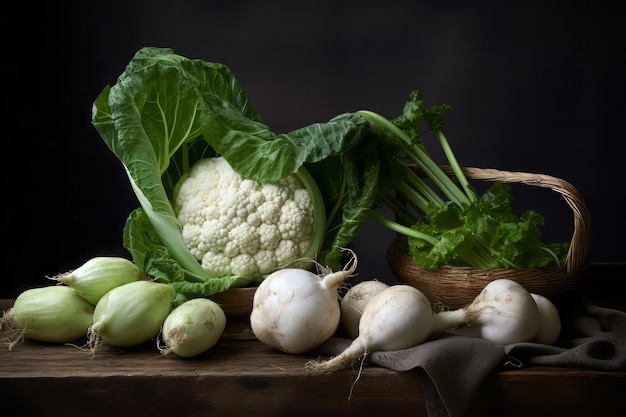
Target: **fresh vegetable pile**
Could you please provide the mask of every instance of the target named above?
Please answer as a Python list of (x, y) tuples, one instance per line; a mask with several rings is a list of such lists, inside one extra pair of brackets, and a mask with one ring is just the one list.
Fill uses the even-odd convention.
[(301, 269), (284, 269), (273, 273), (261, 283), (255, 293), (251, 321), (252, 331), (260, 341), (286, 353), (308, 353), (318, 348), (339, 330), (343, 336), (353, 341), (341, 354), (327, 360), (309, 362), (306, 367), (314, 373), (328, 373), (345, 368), (372, 352), (393, 351), (414, 347), (446, 331), (472, 337), (477, 337), (504, 345), (521, 342), (552, 344), (557, 341), (561, 330), (560, 316), (555, 305), (547, 298), (530, 292), (517, 282), (507, 279), (496, 279), (487, 284), (471, 304), (456, 310), (436, 311), (426, 296), (415, 287), (403, 284), (388, 285), (373, 281), (363, 281), (350, 288), (341, 299), (338, 295), (337, 286), (356, 270), (356, 254), (351, 252), (350, 268), (338, 272), (324, 271), (317, 276)]
[(115, 257), (97, 257), (89, 260), (75, 270), (60, 274), (49, 279), (57, 281), (57, 285), (45, 286), (26, 290), (17, 297), (13, 305), (0, 319), (0, 328), (8, 329), (8, 350), (24, 339), (55, 343), (68, 343), (85, 340), (84, 349), (94, 357), (103, 341), (113, 347), (132, 347), (154, 340), (162, 354), (172, 353), (181, 357), (194, 357), (212, 348), (224, 333), (226, 317), (220, 305), (206, 298), (188, 300), (175, 307), (173, 303), (176, 293), (171, 285), (154, 281), (141, 272), (135, 264), (125, 258)]
[[(207, 297), (233, 288), (258, 284), (250, 317), (251, 329), (260, 341), (288, 353), (307, 353), (319, 347), (342, 327), (354, 343), (341, 355), (326, 362), (309, 364), (315, 372), (332, 372), (375, 350), (396, 350), (415, 346), (437, 333), (456, 328), (462, 333), (504, 344), (530, 340), (553, 344), (561, 328), (557, 310), (549, 300), (527, 291), (514, 281), (498, 280), (489, 284), (470, 306), (454, 311), (435, 312), (427, 298), (417, 288), (371, 281), (352, 287), (341, 300), (340, 291), (357, 269), (357, 256), (349, 247), (368, 217), (406, 237), (405, 249), (423, 269), (455, 264), (477, 268), (539, 268), (561, 264), (567, 255), (568, 244), (543, 244), (540, 239), (541, 214), (531, 210), (515, 216), (508, 186), (498, 182), (480, 196), (466, 178), (442, 130), (447, 105), (426, 107), (420, 91), (413, 91), (399, 116), (390, 120), (367, 109), (345, 114), (286, 133), (276, 133), (264, 124), (230, 70), (222, 64), (189, 59), (162, 48), (144, 48), (138, 51), (113, 86), (106, 86), (93, 104), (92, 124), (123, 165), (139, 204), (125, 222), (123, 242), (133, 259), (97, 257), (75, 270), (51, 278), (59, 285), (25, 291), (0, 321), (18, 332), (11, 346), (23, 337), (52, 342), (70, 342), (84, 336), (93, 355), (101, 343), (127, 348), (156, 339), (159, 352), (193, 357), (213, 347), (223, 334), (227, 318), (220, 306)], [(447, 159), (450, 170), (435, 161), (421, 139), (425, 133), (433, 134)], [(394, 220), (382, 216), (379, 209), (385, 205), (394, 212)]]
[[(276, 133), (264, 124), (230, 70), (222, 64), (188, 59), (163, 48), (144, 48), (138, 51), (113, 86), (107, 86), (94, 102), (92, 124), (123, 164), (140, 205), (128, 218), (123, 242), (142, 271), (159, 281), (171, 284), (179, 295), (189, 298), (211, 295), (232, 288), (258, 283), (274, 270), (290, 266), (304, 258), (314, 260), (335, 270), (341, 269), (343, 247), (348, 247), (370, 215), (391, 229), (407, 236), (407, 248), (418, 265), (431, 269), (447, 264), (487, 268), (535, 268), (558, 264), (566, 257), (567, 244), (544, 245), (539, 239), (543, 217), (533, 210), (516, 217), (512, 210), (512, 199), (507, 185), (498, 183), (480, 197), (465, 177), (443, 133), (443, 114), (449, 106), (425, 106), (420, 91), (412, 91), (401, 115), (391, 121), (369, 110), (340, 114), (326, 122), (313, 124), (287, 133)], [(454, 172), (451, 177), (435, 162), (421, 140), (421, 127), (435, 134)], [(386, 204), (395, 214), (395, 220), (382, 217), (377, 210)], [(220, 167), (206, 160), (220, 158)], [(200, 174), (202, 164), (211, 165)]]
[[(272, 273), (260, 283), (255, 292), (250, 317), (250, 328), (258, 340), (283, 352), (293, 354), (308, 354), (336, 335), (351, 339), (352, 343), (342, 354), (327, 360), (307, 362), (306, 366), (311, 372), (328, 373), (347, 367), (373, 351), (391, 351), (414, 347), (445, 331), (472, 337), (479, 337), (502, 345), (528, 341), (546, 344), (554, 344), (560, 335), (561, 325), (558, 310), (550, 300), (540, 295), (530, 293), (519, 283), (506, 279), (497, 279), (488, 284), (472, 303), (460, 309), (448, 311), (436, 311), (423, 293), (414, 287), (402, 284), (390, 285), (377, 281), (362, 281), (350, 288), (346, 282), (355, 275), (358, 263), (356, 253), (347, 248), (350, 257), (344, 269), (336, 272), (320, 266), (317, 274), (302, 268), (282, 268)], [(195, 357), (211, 349), (221, 339), (228, 320), (220, 305), (207, 298), (199, 297), (174, 305), (175, 291), (171, 285), (150, 280), (130, 261), (115, 257), (92, 258), (78, 269), (53, 277), (59, 284), (25, 290), (15, 301), (13, 306), (0, 317), (0, 328), (9, 328), (8, 345), (9, 351), (24, 338), (53, 343), (69, 343), (85, 340), (83, 349), (95, 356), (102, 343), (121, 348), (137, 346), (152, 341), (163, 356), (171, 353), (184, 358)], [(348, 288), (344, 295), (340, 295), (341, 289)]]

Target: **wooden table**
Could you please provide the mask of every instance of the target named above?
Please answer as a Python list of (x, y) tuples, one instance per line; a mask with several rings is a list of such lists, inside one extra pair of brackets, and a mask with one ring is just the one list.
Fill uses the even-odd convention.
[[(123, 415), (162, 416), (336, 416), (358, 416), (383, 414), (393, 416), (426, 416), (422, 374), (418, 371), (398, 372), (366, 365), (358, 379), (351, 369), (324, 376), (306, 374), (304, 367), (306, 362), (316, 357), (309, 355), (291, 355), (279, 352), (254, 340), (222, 340), (214, 348), (197, 358), (189, 359), (161, 355), (152, 342), (124, 350), (103, 346), (94, 357), (74, 346), (48, 344), (30, 341), (18, 344), (11, 351), (0, 349), (0, 393), (3, 409), (24, 416), (98, 416), (117, 417)], [(529, 368), (494, 373), (480, 388), (467, 416), (626, 416), (626, 372), (603, 372), (573, 369)], [(11, 306), (12, 300), (0, 300), (0, 310), (6, 310)], [(1, 330), (0, 337), (6, 336), (6, 330)]]

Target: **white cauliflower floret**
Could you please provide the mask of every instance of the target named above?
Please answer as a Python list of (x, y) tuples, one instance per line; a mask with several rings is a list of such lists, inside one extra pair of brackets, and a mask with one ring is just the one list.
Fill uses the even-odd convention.
[(190, 251), (196, 259), (201, 259), (204, 253), (200, 248), (202, 240), (201, 236), (202, 232), (202, 227), (196, 224), (185, 224), (182, 229), (182, 237)]
[[(201, 245), (207, 249), (204, 252), (212, 251), (210, 252), (223, 252), (229, 240), (229, 233), (228, 224), (224, 221), (224, 217), (219, 219), (214, 219), (206, 220), (199, 229), (200, 231), (200, 235), (197, 242), (194, 247), (197, 248)], [(187, 241), (183, 234), (183, 238), (187, 243)], [(185, 225), (187, 228), (189, 225)], [(191, 241), (188, 245), (190, 246)]]
[(310, 246), (314, 229), (313, 207), (309, 193), (296, 176), (290, 176), (275, 183), (262, 183), (243, 178), (233, 170), (223, 157), (204, 159), (196, 163), (178, 188), (174, 203), (178, 219), (182, 226), (182, 238), (193, 256), (200, 261), (204, 269), (217, 276), (266, 274), (302, 256)]
[(302, 188), (298, 188), (294, 190), (293, 196), (293, 200), (296, 204), (297, 206), (302, 207), (309, 207), (310, 205), (310, 196), (307, 190)]
[(270, 250), (277, 248), (282, 238), (279, 228), (276, 224), (261, 223), (257, 229), (259, 233), (261, 246), (265, 249)]
[(266, 200), (271, 201), (278, 205), (282, 204), (289, 199), (289, 191), (288, 184), (284, 182), (280, 183), (271, 183), (263, 185), (263, 191), (266, 195)]
[(256, 264), (253, 256), (249, 254), (241, 254), (236, 256), (231, 260), (230, 264), (230, 268), (233, 275), (237, 275), (246, 276), (254, 274), (258, 272), (258, 268)]
[(269, 273), (274, 270), (278, 266), (276, 258), (273, 250), (260, 250), (254, 255), (254, 259), (260, 273), (263, 274)]
[(218, 276), (225, 276), (231, 274), (231, 258), (226, 256), (222, 253), (216, 253), (209, 251), (203, 256), (201, 260), (203, 269), (211, 272)]
[(230, 242), (237, 247), (239, 253), (254, 255), (260, 248), (260, 237), (257, 228), (245, 222), (243, 222), (229, 231), (229, 238)]
[(271, 200), (267, 200), (261, 204), (258, 209), (257, 212), (260, 216), (261, 221), (266, 224), (276, 224), (280, 221), (281, 209), (279, 204)]
[(259, 213), (258, 212), (254, 212), (249, 214), (245, 222), (254, 227), (259, 227), (262, 223), (261, 217)]
[(281, 209), (281, 215), (278, 224), (283, 239), (287, 239), (299, 241), (301, 236), (305, 236), (310, 234), (313, 226), (312, 215), (312, 211), (306, 207), (298, 206), (296, 202), (292, 200), (285, 202)]
[(281, 240), (278, 247), (274, 252), (276, 259), (278, 265), (282, 267), (286, 266), (289, 262), (297, 258), (299, 253), (298, 248), (294, 241), (288, 240)]

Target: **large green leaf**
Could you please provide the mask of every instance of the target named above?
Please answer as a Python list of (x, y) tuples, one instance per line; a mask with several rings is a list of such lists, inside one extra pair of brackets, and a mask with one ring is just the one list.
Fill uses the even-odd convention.
[[(161, 178), (170, 165), (170, 160), (183, 144), (189, 144), (199, 140), (201, 125), (207, 123), (209, 111), (203, 96), (206, 81), (228, 71), (221, 66), (207, 63), (193, 63), (166, 50), (145, 47), (137, 53), (113, 87), (104, 89), (95, 102), (92, 122), (108, 146), (118, 157), (125, 166), (132, 188), (164, 245), (182, 266), (193, 273), (204, 277), (206, 273), (184, 245), (177, 220)], [(222, 88), (225, 82), (214, 82)], [(184, 158), (187, 165), (194, 162)]]
[[(262, 182), (274, 181), (300, 171), (302, 167), (338, 158), (344, 163), (351, 163), (342, 156), (359, 144), (370, 125), (362, 118), (353, 114), (340, 115), (325, 123), (316, 123), (285, 134), (275, 134), (262, 122), (243, 90), (227, 67), (220, 64), (184, 58), (165, 48), (144, 48), (138, 51), (112, 87), (105, 87), (94, 103), (92, 123), (110, 149), (124, 165), (131, 185), (149, 222), (142, 222), (131, 216), (126, 226), (136, 237), (134, 246), (130, 249), (134, 258), (167, 271), (175, 268), (164, 267), (169, 261), (157, 262), (157, 257), (170, 258), (182, 267), (187, 282), (196, 281), (195, 290), (216, 291), (224, 286), (211, 281), (217, 278), (204, 271), (186, 247), (171, 203), (176, 186), (195, 162), (202, 158), (221, 154), (240, 175)], [(341, 242), (349, 242), (364, 219), (363, 214), (372, 198), (370, 192), (362, 194), (359, 189), (350, 190), (350, 196), (334, 195), (329, 198), (331, 205), (327, 208), (324, 201), (314, 202), (319, 211), (337, 212), (344, 223), (328, 231), (327, 242), (336, 242), (335, 236), (342, 235)], [(330, 170), (316, 170), (315, 182), (323, 185), (323, 190), (344, 190), (340, 184), (346, 184), (346, 173), (340, 165)], [(149, 249), (149, 245), (139, 244), (143, 238), (151, 236), (151, 227), (162, 245), (159, 250)], [(366, 177), (366, 181), (358, 180), (358, 187), (376, 185), (376, 178)], [(230, 277), (228, 285), (240, 285), (241, 277)], [(342, 205), (347, 201), (351, 201), (344, 213)]]

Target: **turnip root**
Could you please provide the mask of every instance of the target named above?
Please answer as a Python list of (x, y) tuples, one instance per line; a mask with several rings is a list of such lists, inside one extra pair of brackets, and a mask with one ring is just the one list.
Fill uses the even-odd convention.
[(223, 334), (227, 321), (225, 313), (218, 303), (206, 298), (195, 298), (182, 303), (169, 313), (162, 325), (162, 338), (167, 348), (162, 348), (157, 345), (162, 354), (166, 355), (172, 353), (180, 357), (189, 358), (197, 356), (213, 347)]
[(423, 342), (430, 336), (440, 331), (458, 326), (466, 319), (465, 314), (462, 310), (448, 311), (434, 314), (431, 304), (425, 295), (417, 289), (409, 285), (399, 284), (389, 287), (373, 297), (366, 305), (360, 320), (358, 337), (340, 354), (326, 361), (314, 361), (307, 364), (309, 370), (320, 373), (329, 373), (350, 366), (354, 361), (364, 357), (369, 353), (377, 351), (390, 351), (411, 348)]
[(262, 281), (255, 293), (253, 300), (253, 307), (250, 317), (251, 329), (258, 340), (268, 345), (287, 353), (299, 354), (308, 352), (318, 347), (332, 336), (337, 330), (340, 320), (339, 287), (356, 271), (357, 259), (353, 251), (349, 250), (353, 257), (346, 265), (343, 270), (320, 275), (304, 269), (294, 268), (281, 269), (271, 274)]
[[(359, 325), (359, 335), (344, 352), (326, 361), (308, 363), (307, 366), (311, 371), (328, 373), (349, 366), (353, 362), (371, 352), (400, 350), (416, 346), (435, 334), (445, 330), (457, 334), (478, 337), (498, 343), (505, 344), (527, 341), (539, 336), (544, 337), (542, 332), (538, 333), (540, 313), (534, 298), (521, 284), (509, 279), (498, 279), (488, 283), (471, 304), (463, 308), (449, 311), (434, 312), (429, 301), (423, 293), (413, 287), (406, 285), (394, 285), (374, 296), (365, 306)], [(553, 336), (554, 329), (545, 332)], [(549, 314), (553, 317), (553, 311)]]
[(381, 281), (373, 280), (368, 280), (360, 282), (349, 289), (341, 300), (340, 306), (341, 312), (340, 322), (346, 336), (351, 339), (355, 339), (358, 335), (359, 331), (359, 323), (365, 306), (373, 297), (389, 287), (389, 285)]
[(535, 337), (539, 328), (539, 314), (537, 305), (529, 292), (518, 282), (508, 279), (498, 279), (487, 284), (471, 304), (461, 309), (468, 318), (466, 326), (459, 327), (452, 332), (457, 334), (474, 337), (479, 337), (500, 344), (508, 344), (528, 341)]
[(537, 332), (531, 340), (532, 342), (550, 345), (554, 344), (558, 339), (561, 329), (560, 315), (555, 305), (546, 297), (532, 292), (531, 294), (537, 306), (539, 315), (539, 323)]

